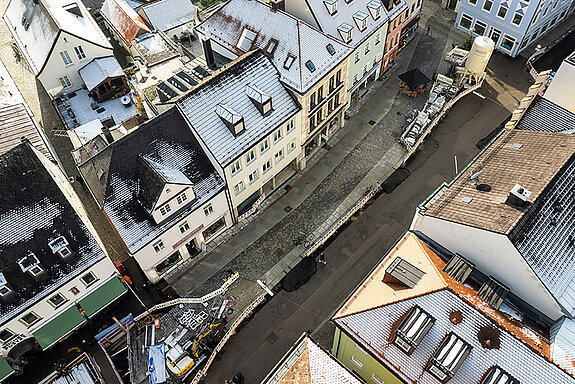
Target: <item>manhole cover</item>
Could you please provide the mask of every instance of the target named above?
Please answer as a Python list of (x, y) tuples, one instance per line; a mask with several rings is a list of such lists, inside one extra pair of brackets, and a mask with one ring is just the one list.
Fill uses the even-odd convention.
[(399, 133), (394, 131), (394, 132), (391, 133), (391, 137), (396, 138), (400, 136), (400, 135)]
[(291, 212), (292, 210), (293, 209), (289, 206), (287, 206), (284, 208), (285, 212)]
[(274, 333), (276, 332), (271, 332), (265, 339), (268, 343), (273, 344), (280, 338)]
[(370, 125), (375, 125), (376, 123), (376, 121), (372, 120), (371, 120), (367, 123)]
[(346, 114), (344, 117), (345, 120), (347, 120), (351, 119), (351, 116), (350, 116)]
[(277, 248), (274, 252), (274, 255), (280, 257), (284, 255), (285, 253), (281, 248)]

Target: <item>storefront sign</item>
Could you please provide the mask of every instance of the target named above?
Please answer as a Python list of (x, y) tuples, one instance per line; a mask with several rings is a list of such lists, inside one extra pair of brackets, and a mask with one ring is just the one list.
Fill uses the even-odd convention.
[(5, 350), (9, 350), (20, 342), (29, 337), (23, 334), (20, 334), (18, 335), (3, 345), (2, 348)]

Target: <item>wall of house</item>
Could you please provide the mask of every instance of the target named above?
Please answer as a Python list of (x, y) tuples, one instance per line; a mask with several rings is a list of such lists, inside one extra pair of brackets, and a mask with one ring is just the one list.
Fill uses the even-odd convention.
[(346, 334), (336, 327), (333, 347), (331, 352), (341, 363), (364, 379), (366, 383), (373, 384), (402, 384), (403, 382), (394, 375), (387, 367), (377, 360), (363, 348)]
[[(234, 53), (230, 51), (226, 48), (213, 40), (211, 40), (211, 43), (212, 51), (218, 54), (231, 60), (235, 60), (239, 56)], [(206, 40), (206, 36), (196, 30), (195, 31), (200, 41), (200, 42)], [(204, 54), (205, 56), (205, 51)]]
[[(177, 212), (180, 206), (181, 205), (185, 205), (195, 198), (195, 194), (191, 185), (186, 185), (169, 183), (164, 186), (163, 190), (158, 198), (157, 202), (152, 212), (152, 217), (156, 223), (160, 223)], [(161, 215), (160, 208), (166, 204), (169, 204), (171, 209), (171, 214)], [(186, 193), (187, 200), (182, 202), (182, 204), (178, 204), (176, 197), (185, 191)]]
[[(301, 113), (297, 113), (294, 117), (272, 131), (267, 137), (256, 144), (237, 159), (240, 163), (242, 169), (234, 174), (231, 173), (232, 164), (228, 165), (224, 170), (225, 176), (232, 202), (232, 206), (236, 215), (238, 205), (258, 191), (261, 191), (262, 187), (279, 173), (294, 160), (300, 156), (302, 150), (301, 143)], [(248, 164), (246, 161), (246, 154), (250, 153), (253, 149), (256, 158)], [(274, 143), (274, 134), (279, 128), (282, 133), (282, 138), (278, 141)], [(245, 188), (240, 193), (235, 193), (235, 186), (242, 181)], [(261, 148), (261, 143), (267, 140), (270, 148), (262, 153)], [(248, 176), (256, 171), (258, 176), (255, 181), (250, 182)], [(273, 167), (264, 173), (263, 167), (270, 160)], [(276, 154), (283, 150), (283, 159), (276, 163)], [(287, 127), (292, 119), (294, 128), (288, 134)], [(294, 149), (288, 152), (288, 146), (293, 142), (295, 145)]]
[(509, 288), (513, 293), (552, 319), (555, 320), (562, 316), (560, 307), (511, 242), (505, 235), (476, 228), (416, 213), (411, 226), (412, 230), (419, 231), (450, 251), (454, 253), (458, 253), (476, 265), (481, 272), (494, 277)]
[(418, 17), (421, 12), (421, 8), (422, 6), (423, 0), (404, 0), (408, 8), (407, 9), (404, 20), (402, 24), (402, 28), (406, 28), (404, 27), (411, 22), (414, 18)]
[[(38, 76), (39, 79), (50, 96), (53, 97), (61, 92), (65, 93), (82, 88), (84, 84), (78, 73), (79, 70), (95, 58), (113, 55), (112, 49), (98, 46), (69, 34), (63, 31), (57, 41), (44, 69)], [(66, 67), (60, 55), (60, 51), (67, 51), (73, 63)], [(69, 88), (64, 89), (58, 79), (63, 76), (68, 76), (72, 84)], [(81, 46), (86, 57), (80, 60), (73, 48), (77, 46)]]
[(575, 88), (575, 62), (572, 63), (565, 60), (557, 71), (545, 93), (544, 97), (569, 110), (575, 113), (575, 99), (573, 96), (573, 91)]
[(306, 0), (285, 0), (285, 12), (294, 16), (304, 21), (317, 29), (321, 30), (308, 6)]
[(356, 47), (350, 57), (348, 81), (348, 90), (346, 100), (348, 105), (352, 100), (352, 94), (375, 73), (374, 80), (380, 76), (381, 62), (384, 55), (385, 44), (387, 33), (388, 23), (386, 23), (376, 30), (366, 39), (362, 43)]
[[(163, 275), (158, 274), (155, 267), (177, 251), (179, 251), (182, 258), (180, 263), (190, 258), (190, 255), (186, 248), (187, 243), (194, 241), (196, 246), (200, 248), (203, 243), (207, 243), (214, 238), (217, 234), (207, 239), (204, 236), (204, 231), (224, 216), (227, 228), (232, 225), (232, 221), (224, 191), (222, 191), (206, 203), (178, 222), (133, 255), (134, 258), (138, 263), (151, 283), (155, 283), (159, 281)], [(156, 252), (153, 245), (160, 241), (163, 243), (164, 247), (160, 252)], [(187, 221), (190, 230), (182, 234), (179, 227)], [(204, 212), (204, 208), (211, 204), (213, 211), (208, 217)], [(164, 275), (176, 266), (175, 264), (172, 268), (163, 271)]]
[(398, 14), (392, 19), (389, 22), (387, 31), (388, 31), (385, 44), (385, 53), (382, 62), (382, 67), (381, 72), (384, 73), (395, 61), (399, 45), (401, 35), (401, 31), (403, 23), (405, 19), (405, 11)]
[[(78, 271), (78, 276), (66, 283), (55, 287), (42, 293), (42, 297), (36, 303), (17, 312), (11, 319), (2, 322), (0, 331), (7, 329), (17, 336), (6, 342), (0, 349), (0, 353), (5, 356), (18, 342), (32, 336), (32, 333), (43, 325), (69, 308), (72, 303), (77, 302), (96, 289), (111, 277), (116, 275), (116, 269), (110, 260), (106, 257), (94, 265), (82, 271)], [(28, 328), (20, 319), (31, 311), (43, 319)], [(56, 308), (48, 302), (49, 298), (57, 294), (58, 292), (68, 300), (58, 308)], [(89, 286), (87, 286), (81, 281), (81, 277), (91, 271), (98, 280)], [(77, 294), (72, 293), (73, 288), (78, 290)]]

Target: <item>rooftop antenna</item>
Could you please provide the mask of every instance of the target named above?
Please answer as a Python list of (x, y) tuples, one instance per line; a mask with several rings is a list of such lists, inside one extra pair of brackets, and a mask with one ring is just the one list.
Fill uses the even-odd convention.
[(482, 171), (479, 171), (474, 174), (471, 174), (470, 172), (470, 178), (473, 182), (473, 185), (476, 187), (479, 181), (479, 177), (482, 175)]

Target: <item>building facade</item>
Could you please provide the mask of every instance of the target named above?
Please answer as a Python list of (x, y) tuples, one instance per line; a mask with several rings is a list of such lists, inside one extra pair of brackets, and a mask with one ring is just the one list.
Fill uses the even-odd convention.
[(421, 17), (422, 7), (422, 0), (406, 0), (407, 9), (405, 13), (405, 17), (402, 26), (400, 47), (408, 41), (414, 35), (416, 31), (419, 26), (419, 21)]
[(461, 0), (458, 6), (455, 26), (459, 29), (475, 36), (488, 36), (494, 41), (496, 49), (512, 57), (516, 56), (528, 45), (537, 43), (538, 37), (543, 35), (554, 27), (560, 21), (566, 17), (572, 4), (572, 0), (550, 0), (530, 1), (516, 0), (510, 1), (488, 0)]
[(407, 6), (404, 0), (387, 0), (389, 1), (384, 1), (387, 12), (389, 16), (389, 24), (385, 47), (385, 54), (381, 66), (381, 72), (383, 73), (395, 63), (396, 56), (400, 46), (403, 24), (407, 10)]

